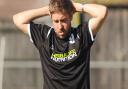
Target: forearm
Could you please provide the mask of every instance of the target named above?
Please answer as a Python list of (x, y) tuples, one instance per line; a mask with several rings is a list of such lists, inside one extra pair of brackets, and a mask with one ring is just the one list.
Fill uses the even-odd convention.
[(31, 21), (37, 18), (48, 15), (49, 14), (49, 10), (48, 6), (47, 6), (37, 9), (30, 10), (19, 13), (13, 16), (13, 17), (14, 22), (18, 23), (17, 22), (24, 24), (27, 24)]
[(83, 5), (79, 3), (74, 3), (74, 5), (76, 9), (77, 12), (83, 12), (88, 14), (92, 17), (97, 18), (98, 17), (99, 18), (103, 18), (105, 16), (107, 8), (105, 6), (97, 4), (85, 4)]
[(105, 6), (96, 4), (85, 4), (83, 7), (83, 12), (84, 12), (90, 15), (91, 17), (96, 18), (103, 19), (105, 17), (107, 10), (107, 8)]

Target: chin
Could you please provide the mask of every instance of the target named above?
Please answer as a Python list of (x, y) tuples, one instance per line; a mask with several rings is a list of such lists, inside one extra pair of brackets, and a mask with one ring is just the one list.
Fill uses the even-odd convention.
[(62, 36), (59, 36), (60, 39), (64, 39), (66, 37)]
[(59, 36), (57, 36), (61, 39), (63, 39), (67, 37), (65, 36), (61, 36), (63, 35)]
[(61, 39), (65, 39), (67, 36), (67, 34), (58, 34), (57, 37)]

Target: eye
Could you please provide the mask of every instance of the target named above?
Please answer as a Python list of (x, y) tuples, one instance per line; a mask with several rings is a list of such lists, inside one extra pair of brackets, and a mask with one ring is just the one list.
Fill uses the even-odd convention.
[(59, 23), (59, 20), (54, 20), (55, 23)]
[(66, 23), (67, 22), (65, 18), (64, 20), (61, 20), (62, 23)]
[(60, 21), (63, 23), (66, 23), (70, 20), (68, 19), (64, 19)]

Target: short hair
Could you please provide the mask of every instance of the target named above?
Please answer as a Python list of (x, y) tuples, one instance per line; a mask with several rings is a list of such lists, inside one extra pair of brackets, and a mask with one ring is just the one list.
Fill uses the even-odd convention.
[(55, 13), (56, 12), (65, 12), (69, 14), (71, 17), (75, 11), (75, 9), (72, 2), (69, 0), (50, 0), (49, 5), (49, 10), (51, 14)]

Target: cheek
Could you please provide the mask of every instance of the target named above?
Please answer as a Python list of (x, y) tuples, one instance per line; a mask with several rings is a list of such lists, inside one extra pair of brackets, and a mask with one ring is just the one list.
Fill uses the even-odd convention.
[(53, 23), (53, 26), (56, 30), (58, 27), (58, 25)]
[(69, 24), (65, 24), (64, 27), (64, 28), (68, 30), (71, 26), (70, 22)]

